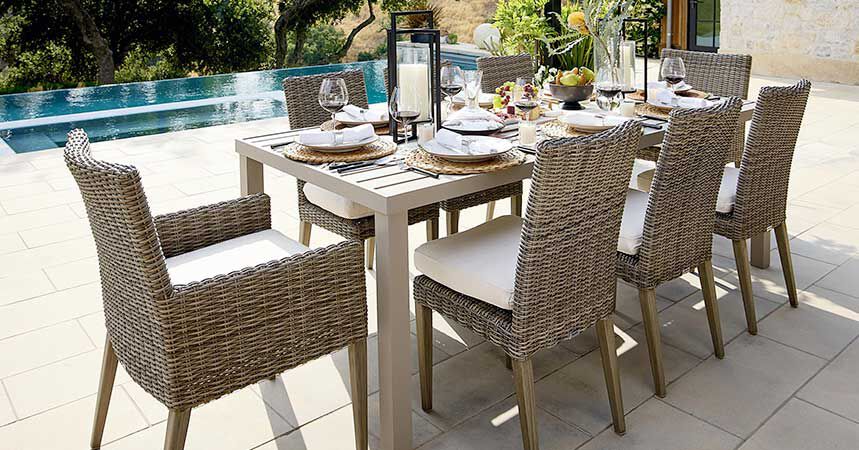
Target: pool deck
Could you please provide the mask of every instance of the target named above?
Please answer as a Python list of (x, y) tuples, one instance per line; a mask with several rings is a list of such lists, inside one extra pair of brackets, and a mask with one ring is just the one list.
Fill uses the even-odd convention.
[[(654, 397), (636, 290), (619, 283), (616, 318), (624, 345), (619, 359), (628, 430), (623, 438), (612, 433), (597, 344), (591, 331), (535, 357), (541, 447), (545, 449), (803, 449), (856, 448), (859, 431), (859, 100), (859, 87), (815, 83), (795, 157), (789, 195), (788, 222), (801, 306), (789, 308), (776, 252), (771, 268), (752, 270), (760, 327), (759, 336), (747, 335), (730, 243), (716, 236), (713, 259), (726, 346), (726, 359), (714, 359), (697, 277), (691, 273), (657, 289), (669, 393), (664, 399)], [(31, 450), (87, 448), (105, 334), (95, 249), (79, 193), (64, 164), (61, 148), (0, 157), (0, 449)], [(186, 449), (345, 449), (354, 446), (345, 350), (193, 410)], [(416, 374), (413, 379), (415, 448), (428, 449), (483, 449), (520, 448), (520, 435), (512, 377), (504, 367), (502, 353), (487, 342), (435, 316), (435, 412), (420, 411)], [(284, 130), (287, 121), (281, 118), (98, 143), (93, 146), (96, 157), (138, 166), (153, 212), (157, 214), (238, 197), (238, 164), (233, 139)], [(104, 449), (154, 449), (163, 446), (166, 411), (120, 369), (107, 422)], [(298, 237), (295, 179), (267, 170), (266, 190), (272, 197), (274, 227), (291, 236)], [(376, 313), (374, 271), (368, 271), (371, 448), (377, 448), (378, 420)], [(481, 223), (485, 209), (478, 206), (462, 213), (462, 228)], [(335, 243), (340, 238), (315, 227), (311, 246)], [(425, 241), (423, 225), (414, 226), (409, 236), (412, 249)], [(751, 91), (787, 80), (753, 77)], [(508, 213), (509, 202), (499, 202), (496, 215)]]

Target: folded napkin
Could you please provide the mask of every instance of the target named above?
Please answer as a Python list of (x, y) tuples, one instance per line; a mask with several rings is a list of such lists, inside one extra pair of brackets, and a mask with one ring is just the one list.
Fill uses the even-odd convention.
[(447, 117), (447, 121), (490, 121), (492, 122), (503, 123), (503, 119), (491, 112), (483, 109), (471, 108), (463, 108), (451, 114)]
[(375, 135), (374, 128), (371, 124), (366, 124), (355, 127), (336, 131), (309, 130), (300, 132), (298, 136), (298, 142), (303, 145), (310, 146), (347, 144), (359, 142), (369, 139)]
[(685, 108), (700, 108), (708, 106), (710, 104), (707, 100), (699, 98), (677, 96), (671, 89), (655, 89), (649, 92), (653, 97), (656, 104), (670, 106)]
[(675, 102), (678, 97), (676, 95), (672, 90), (668, 89), (655, 89), (653, 92), (655, 93), (654, 97), (654, 101), (658, 104), (669, 105), (675, 105)]
[(345, 106), (342, 111), (344, 113), (351, 119), (355, 121), (376, 122), (383, 121), (388, 119), (387, 112), (380, 110), (373, 110), (361, 108), (351, 104)]
[(494, 152), (494, 146), (488, 142), (469, 137), (465, 137), (455, 132), (445, 129), (441, 129), (436, 133), (435, 140), (444, 147), (467, 154), (489, 154)]

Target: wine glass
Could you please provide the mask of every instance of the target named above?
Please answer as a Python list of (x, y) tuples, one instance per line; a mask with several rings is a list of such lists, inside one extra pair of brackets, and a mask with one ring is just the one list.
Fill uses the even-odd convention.
[(447, 65), (442, 67), (440, 76), (441, 78), (440, 86), (441, 90), (445, 95), (447, 99), (447, 105), (446, 110), (447, 114), (449, 116), (452, 106), (453, 97), (460, 93), (465, 88), (465, 81), (462, 69), (459, 66)]
[(408, 126), (421, 115), (415, 106), (404, 99), (401, 93), (401, 89), (398, 85), (392, 92), (388, 103), (388, 107), (390, 115), (395, 121), (403, 126), (405, 139), (404, 142), (404, 146), (408, 144), (409, 133), (408, 132)]
[(468, 99), (469, 103), (468, 107), (473, 108), (479, 108), (479, 96), (481, 92), (482, 80), (483, 73), (482, 70), (475, 70), (473, 71), (468, 71), (464, 72), (465, 86), (466, 95)]
[(672, 90), (676, 90), (676, 88), (683, 80), (686, 76), (686, 67), (681, 57), (667, 57), (662, 60), (661, 73), (662, 78), (666, 81), (668, 85)]
[(342, 110), (348, 103), (348, 91), (344, 78), (325, 78), (321, 84), (318, 96), (318, 100), (321, 107), (330, 113), (332, 122), (335, 120), (336, 113)]
[(539, 106), (539, 103), (536, 97), (536, 91), (535, 93), (532, 86), (529, 90), (526, 82), (521, 88), (521, 93), (518, 99), (514, 100), (514, 105), (523, 113), (523, 117), (526, 122), (530, 122), (530, 114), (532, 110)]

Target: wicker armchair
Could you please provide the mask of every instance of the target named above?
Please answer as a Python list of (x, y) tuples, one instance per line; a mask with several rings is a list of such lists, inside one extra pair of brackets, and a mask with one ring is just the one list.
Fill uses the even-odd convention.
[(361, 244), (352, 240), (313, 251), (270, 229), (270, 199), (262, 194), (152, 218), (137, 169), (97, 160), (91, 156), (88, 138), (82, 130), (71, 131), (65, 151), (65, 161), (80, 188), (98, 251), (107, 335), (91, 444), (93, 450), (100, 447), (118, 362), (122, 364), (134, 381), (169, 409), (165, 449), (183, 449), (192, 408), (347, 346), (349, 353), (357, 447), (367, 447), (367, 405), (366, 364), (367, 308)]
[(631, 190), (627, 197), (617, 256), (617, 273), (619, 277), (638, 288), (656, 392), (657, 396), (664, 397), (666, 392), (658, 320), (656, 316), (655, 287), (678, 277), (693, 267), (698, 266), (715, 354), (720, 359), (724, 353), (711, 261), (712, 235), (715, 220), (713, 212), (715, 208), (729, 140), (740, 113), (741, 100), (735, 97), (715, 106), (698, 109), (673, 109), (649, 193)]
[[(315, 95), (307, 95), (307, 92), (317, 92), (324, 78), (339, 77), (346, 80), (350, 103), (362, 107), (367, 107), (367, 97), (363, 72), (359, 69), (346, 71), (284, 78), (283, 85), (289, 115), (287, 117), (291, 128), (316, 127), (330, 119), (330, 115), (319, 106)], [(333, 212), (323, 205), (318, 205), (308, 200), (305, 190), (305, 181), (297, 180), (298, 203), (300, 223), (300, 240), (303, 245), (309, 245), (312, 226), (317, 225), (347, 239), (366, 241), (366, 268), (373, 268), (375, 248), (375, 238), (374, 215), (368, 209), (363, 217), (344, 217)], [(408, 211), (409, 225), (427, 221), (427, 240), (438, 238), (439, 204), (431, 204)]]
[[(744, 99), (748, 97), (752, 59), (751, 55), (701, 52), (672, 49), (662, 49), (661, 58), (678, 57), (683, 59), (686, 70), (685, 81), (695, 88), (721, 97), (738, 97)], [(738, 120), (738, 134), (733, 137), (733, 141), (727, 161), (734, 162), (738, 167), (742, 154), (745, 135), (745, 125)], [(640, 151), (639, 158), (656, 161), (659, 153), (659, 147), (650, 147)]]
[(493, 92), (505, 82), (515, 81), (519, 78), (524, 78), (530, 81), (533, 77), (535, 73), (534, 63), (531, 55), (525, 53), (509, 56), (488, 56), (477, 58), (477, 68), (483, 72), (482, 84), (481, 87), (483, 92)]
[(796, 287), (786, 225), (786, 205), (792, 158), (811, 86), (810, 81), (802, 80), (791, 87), (764, 87), (759, 94), (743, 156), (739, 169), (728, 167), (723, 178), (720, 196), (727, 197), (717, 205), (715, 233), (732, 240), (734, 253), (746, 315), (748, 331), (752, 334), (757, 334), (757, 323), (746, 240), (774, 227), (790, 304), (794, 307), (798, 306)]
[(474, 228), (424, 245), (415, 252), (415, 266), (424, 274), (414, 279), (422, 408), (432, 410), (432, 309), (468, 328), (502, 349), (512, 359), (525, 449), (538, 449), (532, 357), (538, 351), (575, 336), (596, 324), (615, 431), (620, 434), (626, 432), (614, 341), (612, 313), (615, 309), (616, 279), (614, 275), (617, 239), (632, 160), (641, 136), (640, 124), (629, 122), (608, 131), (586, 137), (549, 140), (539, 144), (532, 185), (524, 220), (514, 216), (503, 216)]

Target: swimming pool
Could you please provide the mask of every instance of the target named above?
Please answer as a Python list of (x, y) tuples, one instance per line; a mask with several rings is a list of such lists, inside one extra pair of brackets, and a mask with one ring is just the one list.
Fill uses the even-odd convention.
[[(384, 102), (386, 98), (384, 82), (385, 61), (370, 61), (209, 76), (19, 94), (0, 95), (0, 136), (2, 140), (0, 154), (11, 151), (17, 153), (29, 152), (63, 146), (66, 141), (66, 133), (73, 128), (84, 128), (94, 142), (225, 124), (287, 116), (281, 85), (283, 79), (287, 77), (358, 69), (363, 70), (370, 104)], [(475, 57), (455, 54), (446, 55), (443, 51), (442, 56), (467, 69), (475, 69)]]

